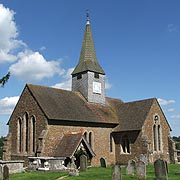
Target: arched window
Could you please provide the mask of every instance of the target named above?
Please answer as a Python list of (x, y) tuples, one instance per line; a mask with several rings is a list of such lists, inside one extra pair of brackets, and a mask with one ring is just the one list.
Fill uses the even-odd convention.
[(157, 151), (157, 143), (156, 130), (156, 125), (154, 125), (153, 128), (153, 136), (154, 144), (153, 142), (154, 146), (154, 151)]
[(18, 118), (17, 127), (17, 150), (18, 152), (22, 152), (22, 119), (20, 118)]
[(124, 153), (130, 153), (130, 143), (128, 138), (126, 134), (124, 137), (123, 135), (122, 142), (122, 149)]
[(25, 130), (24, 134), (25, 136), (25, 152), (28, 152), (28, 148), (29, 142), (28, 144), (29, 140), (29, 125), (28, 114), (29, 113), (25, 112), (23, 120), (24, 120)]
[(35, 145), (36, 131), (35, 133), (36, 129), (36, 120), (34, 116), (32, 116), (31, 119), (31, 142), (32, 148), (32, 152), (35, 152)]
[(111, 133), (110, 136), (110, 152), (113, 152), (113, 138)]
[(89, 144), (92, 149), (94, 149), (94, 136), (93, 132), (89, 132)]
[(84, 132), (84, 137), (87, 141), (87, 132)]
[(161, 151), (161, 138), (160, 125), (158, 125), (158, 150)]
[(89, 144), (92, 149), (92, 132), (90, 132), (89, 135)]
[(154, 151), (161, 151), (162, 147), (162, 142), (161, 144), (162, 139), (161, 134), (160, 117), (157, 115), (155, 115), (154, 118), (153, 133), (153, 141), (154, 141), (153, 143), (154, 147)]

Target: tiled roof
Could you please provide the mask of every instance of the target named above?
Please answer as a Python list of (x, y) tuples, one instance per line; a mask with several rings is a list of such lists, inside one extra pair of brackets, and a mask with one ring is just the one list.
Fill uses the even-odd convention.
[(119, 131), (128, 131), (137, 130), (141, 130), (148, 114), (152, 105), (152, 104), (155, 99), (156, 98), (150, 98), (152, 99), (147, 99), (138, 101), (130, 102), (121, 104), (119, 107), (118, 115), (120, 119), (119, 125), (114, 129), (114, 132)]
[(72, 73), (72, 75), (74, 75), (82, 72), (89, 71), (96, 72), (101, 74), (105, 74), (103, 70), (99, 64), (96, 55), (96, 53), (93, 40), (90, 24), (88, 23), (87, 22), (84, 36), (80, 57), (78, 65), (77, 65)]
[(30, 84), (27, 84), (27, 86), (34, 98), (41, 108), (42, 110), (49, 120), (62, 120), (67, 121), (82, 122), (93, 123), (91, 122), (98, 123), (113, 124), (117, 124), (119, 123), (119, 119), (116, 112), (118, 107), (121, 103), (124, 103), (120, 100), (116, 99), (106, 98), (107, 102), (107, 105), (103, 105), (99, 104), (89, 103), (84, 99), (80, 93), (53, 88), (42, 86)]
[(91, 154), (92, 156), (96, 156), (95, 155), (88, 143), (86, 141), (82, 134), (83, 133), (79, 133), (75, 134), (65, 134), (60, 142), (57, 147), (53, 155), (55, 157), (72, 157), (82, 141), (83, 145), (84, 143), (86, 147)]

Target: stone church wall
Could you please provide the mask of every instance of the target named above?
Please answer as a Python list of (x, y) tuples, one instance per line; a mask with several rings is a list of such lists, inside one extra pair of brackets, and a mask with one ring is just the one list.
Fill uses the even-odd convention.
[[(59, 143), (62, 138), (64, 134), (76, 133), (83, 132), (81, 133), (87, 132), (87, 134), (92, 133), (92, 148), (96, 155), (92, 160), (91, 166), (100, 166), (100, 158), (103, 157), (106, 161), (107, 164), (113, 164), (115, 161), (115, 149), (113, 146), (113, 152), (110, 152), (110, 134), (112, 130), (111, 128), (90, 127), (76, 126), (71, 126), (53, 125), (49, 125), (48, 130), (47, 136), (46, 136), (44, 153), (41, 155), (48, 156), (52, 156), (53, 153), (55, 149)], [(88, 140), (88, 135), (87, 137), (87, 142)]]
[[(139, 131), (139, 133), (135, 131), (134, 132), (132, 131), (131, 133), (127, 132), (120, 133), (121, 135), (116, 134), (114, 139), (117, 139), (116, 145), (116, 161), (121, 164), (127, 164), (128, 160), (130, 160), (135, 159), (133, 160), (139, 159), (141, 154), (145, 154), (147, 156), (148, 160), (149, 163), (153, 163), (156, 159), (160, 157), (163, 158), (169, 162), (169, 151), (168, 138), (170, 134), (170, 129), (168, 125), (164, 115), (160, 107), (157, 102), (154, 102), (143, 126), (141, 131)], [(158, 125), (160, 125), (160, 133), (161, 141), (160, 139), (161, 146), (161, 150), (158, 150), (154, 151), (154, 144), (153, 146), (154, 141), (153, 128), (155, 115), (158, 115), (159, 119)], [(126, 133), (129, 138), (130, 142), (130, 153), (123, 153), (122, 150), (122, 146), (120, 142), (122, 135)], [(133, 136), (136, 139), (132, 139)]]
[[(168, 162), (170, 162), (169, 155), (169, 149), (168, 138), (170, 135), (170, 128), (160, 107), (157, 102), (154, 102), (149, 113), (145, 123), (143, 127), (142, 132), (144, 137), (147, 137), (147, 141), (149, 142), (148, 148), (149, 154), (150, 162), (154, 162), (156, 159), (160, 157), (164, 159)], [(161, 141), (160, 139), (161, 148), (160, 148), (161, 150), (158, 149), (158, 146), (156, 152), (154, 149), (154, 141), (153, 128), (154, 124), (160, 125), (160, 133)], [(155, 120), (154, 119), (157, 114), (158, 118), (158, 120), (155, 124)], [(156, 137), (157, 139), (158, 142), (158, 137)]]
[[(26, 112), (27, 112), (29, 120), (33, 115), (35, 118), (35, 126), (36, 124), (35, 130), (35, 134), (36, 136), (35, 141), (36, 147), (37, 149), (38, 141), (38, 135), (39, 137), (43, 129), (46, 129), (47, 123), (46, 117), (45, 116), (42, 112), (38, 105), (34, 99), (31, 95), (27, 87), (25, 87), (24, 91), (21, 96), (20, 99), (21, 99), (16, 106), (14, 112), (13, 112), (9, 122), (9, 134), (12, 134), (11, 138), (8, 139), (9, 148), (10, 146), (11, 148), (7, 150), (10, 151), (12, 161), (13, 160), (25, 160), (23, 161), (27, 162), (27, 157), (29, 156), (33, 156), (36, 154), (33, 152), (29, 150), (33, 148), (29, 146), (33, 145), (30, 142), (28, 145), (28, 152), (25, 151), (25, 138), (22, 134), (22, 150), (20, 153), (18, 150), (18, 146), (19, 146), (17, 141), (18, 139), (18, 123), (19, 117), (23, 122), (23, 117)], [(4, 158), (6, 155), (6, 151), (4, 154)]]

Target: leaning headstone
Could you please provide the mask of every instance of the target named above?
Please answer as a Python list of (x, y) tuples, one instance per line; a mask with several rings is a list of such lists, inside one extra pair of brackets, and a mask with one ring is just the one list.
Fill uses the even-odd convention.
[(80, 169), (81, 173), (82, 171), (86, 171), (87, 167), (87, 156), (85, 155), (81, 155), (80, 158)]
[(145, 162), (141, 161), (140, 160), (137, 164), (136, 169), (136, 175), (138, 179), (146, 179), (146, 166)]
[(163, 159), (159, 159), (154, 162), (155, 176), (155, 180), (168, 180), (167, 167), (166, 161), (162, 160)]
[(122, 180), (121, 168), (120, 165), (117, 164), (113, 166), (112, 169), (112, 180)]
[(0, 165), (0, 179), (3, 179), (3, 167), (4, 166)]
[(128, 165), (126, 169), (126, 174), (130, 176), (133, 176), (134, 174), (135, 169), (135, 165), (134, 161), (130, 160), (128, 161)]
[(104, 158), (100, 158), (100, 161), (101, 167), (106, 168), (106, 162)]
[(3, 180), (9, 180), (9, 169), (7, 165), (6, 164), (3, 168)]

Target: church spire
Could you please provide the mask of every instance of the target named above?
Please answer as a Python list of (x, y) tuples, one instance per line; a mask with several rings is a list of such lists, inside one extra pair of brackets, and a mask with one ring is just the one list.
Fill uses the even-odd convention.
[(96, 55), (96, 53), (93, 40), (90, 24), (89, 16), (89, 12), (87, 9), (86, 16), (86, 26), (83, 41), (80, 56), (78, 65), (77, 65), (72, 73), (72, 75), (78, 74), (84, 72), (89, 71), (105, 75), (104, 71), (103, 70), (99, 64)]
[(93, 40), (91, 30), (89, 17), (89, 13), (87, 10), (86, 19), (86, 25), (82, 47), (78, 64), (77, 65), (72, 73), (72, 91), (75, 91), (80, 92), (87, 101), (88, 102), (93, 103), (106, 104), (105, 93), (105, 74), (103, 70), (99, 64), (97, 59)]

